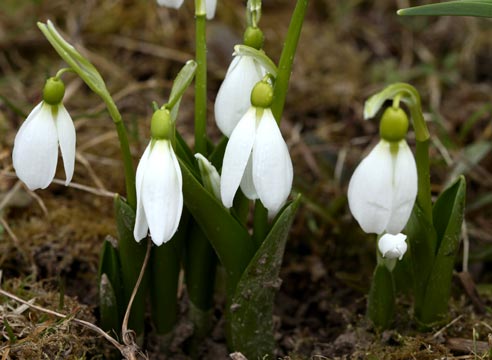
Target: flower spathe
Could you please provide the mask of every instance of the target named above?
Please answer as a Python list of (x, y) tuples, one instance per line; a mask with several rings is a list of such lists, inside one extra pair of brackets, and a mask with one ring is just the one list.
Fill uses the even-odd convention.
[(389, 234), (385, 234), (380, 238), (378, 242), (378, 246), (379, 250), (384, 258), (391, 259), (397, 259), (402, 260), (403, 257), (407, 250), (407, 245), (406, 240), (407, 236), (401, 233), (395, 235)]
[(271, 217), (276, 215), (285, 202), (291, 191), (293, 176), (293, 168), (287, 146), (283, 139), (278, 126), (270, 109), (264, 109), (251, 107), (241, 119), (231, 134), (224, 156), (220, 186), (222, 202), (226, 208), (232, 207), (233, 200), (239, 185), (246, 197), (253, 200), (259, 198)]
[(251, 106), (251, 102), (250, 98), (253, 87), (265, 76), (266, 71), (261, 64), (252, 57), (247, 55), (235, 55), (228, 69), (224, 80), (219, 89), (214, 106), (215, 118), (217, 125), (223, 134), (230, 137), (235, 127), (243, 116)]
[(380, 234), (384, 232), (395, 235), (401, 232), (408, 222), (417, 194), (417, 170), (413, 155), (405, 140), (397, 142), (389, 142), (382, 139), (364, 160), (357, 167), (350, 181), (348, 191), (348, 200), (350, 209), (353, 215), (365, 232)]
[(51, 105), (42, 100), (31, 112), (20, 128), (15, 138), (12, 157), (13, 165), (17, 175), (26, 185), (31, 190), (44, 189), (53, 181), (58, 159), (58, 145), (61, 151), (66, 178), (65, 185), (70, 184), (74, 171), (76, 144), (76, 137), (74, 124), (69, 114), (62, 103)]
[(149, 231), (152, 241), (158, 246), (170, 240), (177, 230), (181, 216), (183, 205), (182, 182), (182, 176), (180, 167), (170, 141), (165, 139), (158, 139), (150, 142), (141, 158), (137, 168), (136, 179), (137, 206), (134, 236), (137, 242), (146, 237)]

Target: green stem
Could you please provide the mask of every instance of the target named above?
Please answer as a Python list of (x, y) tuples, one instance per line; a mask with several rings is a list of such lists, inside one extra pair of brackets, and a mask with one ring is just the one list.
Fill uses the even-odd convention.
[(429, 144), (430, 140), (428, 139), (424, 141), (416, 141), (416, 162), (418, 177), (418, 186), (417, 201), (425, 215), (430, 225), (433, 223), (432, 208), (431, 192), (430, 183), (430, 174), (429, 151)]
[(274, 99), (271, 108), (274, 116), (278, 123), (280, 123), (286, 99), (287, 92), (292, 69), (292, 66), (298, 43), (306, 11), (309, 0), (298, 0), (292, 16), (285, 42), (279, 63), (277, 79), (276, 80), (274, 90)]
[(207, 81), (206, 40), (206, 19), (205, 14), (196, 14), (196, 61), (197, 65), (195, 81), (195, 152), (207, 156), (207, 139), (206, 132), (207, 112)]
[[(117, 132), (120, 145), (120, 149), (122, 156), (124, 168), (127, 201), (130, 206), (134, 209), (136, 209), (136, 202), (137, 204), (136, 194), (135, 175), (131, 153), (128, 139), (127, 134), (124, 123), (121, 120), (121, 114), (117, 113), (118, 117), (116, 118), (109, 111), (112, 117), (116, 127)], [(114, 119), (120, 119), (118, 121)]]
[(259, 248), (268, 233), (268, 211), (263, 205), (260, 200), (256, 200), (255, 205), (253, 221), (253, 241), (255, 242), (256, 248)]

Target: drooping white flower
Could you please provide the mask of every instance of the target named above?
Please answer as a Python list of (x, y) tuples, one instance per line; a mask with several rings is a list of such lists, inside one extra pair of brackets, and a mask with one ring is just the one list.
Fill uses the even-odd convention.
[(72, 119), (62, 103), (51, 105), (42, 100), (31, 112), (20, 128), (15, 138), (12, 157), (13, 165), (17, 175), (27, 186), (31, 190), (44, 189), (52, 182), (55, 174), (58, 158), (58, 146), (60, 146), (66, 177), (65, 185), (69, 184), (72, 178), (74, 170), (76, 142), (75, 128)]
[(157, 3), (161, 6), (169, 7), (172, 8), (176, 9), (180, 8), (183, 3), (184, 0), (157, 0)]
[(137, 167), (136, 180), (137, 208), (134, 235), (137, 242), (146, 237), (149, 230), (153, 242), (158, 246), (170, 240), (177, 230), (181, 216), (183, 206), (182, 183), (182, 176), (180, 167), (169, 140), (161, 139), (151, 141), (147, 147)]
[(183, 205), (182, 182), (182, 176), (180, 167), (172, 146), (171, 140), (174, 132), (174, 125), (171, 119), (170, 112), (164, 108), (154, 112), (151, 122), (151, 133), (152, 139), (144, 152), (137, 168), (136, 179), (137, 208), (134, 232), (134, 237), (138, 242), (148, 234), (149, 230), (152, 241), (158, 246), (170, 240), (177, 230), (181, 216)]
[(389, 234), (385, 234), (379, 239), (378, 246), (379, 250), (384, 258), (390, 259), (394, 259), (398, 258), (400, 260), (402, 259), (407, 250), (407, 245), (406, 240), (407, 236), (401, 233), (395, 235)]
[(217, 125), (223, 134), (230, 137), (235, 127), (243, 116), (251, 106), (250, 96), (253, 88), (265, 75), (266, 71), (261, 64), (250, 56), (246, 55), (235, 55), (235, 56), (228, 69), (224, 80), (219, 89), (214, 106), (215, 112), (215, 118)]
[[(204, 1), (206, 16), (207, 19), (213, 19), (215, 15), (217, 0), (201, 0)], [(157, 3), (161, 6), (169, 7), (172, 8), (177, 9), (181, 7), (184, 1), (185, 0), (157, 0)]]
[(291, 191), (293, 176), (293, 168), (287, 146), (281, 134), (270, 108), (261, 108), (251, 107), (241, 119), (231, 134), (224, 156), (221, 179), (221, 196), (224, 206), (228, 208), (232, 207), (233, 200), (239, 185), (244, 193), (249, 199), (260, 199), (262, 203), (268, 210), (270, 218), (275, 216), (285, 202)]
[(357, 167), (350, 181), (348, 191), (348, 201), (351, 212), (365, 232), (380, 234), (384, 232), (395, 235), (401, 232), (408, 222), (417, 194), (417, 171), (413, 154), (404, 139), (397, 142), (389, 142), (382, 139), (364, 160)]

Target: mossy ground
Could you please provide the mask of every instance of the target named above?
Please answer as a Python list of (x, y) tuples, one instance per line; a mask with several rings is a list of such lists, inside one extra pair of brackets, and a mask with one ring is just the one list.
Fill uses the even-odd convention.
[[(288, 359), (488, 359), (488, 335), (492, 333), (491, 306), (492, 228), (492, 129), (490, 97), (492, 93), (492, 28), (488, 20), (469, 18), (398, 18), (394, 10), (410, 5), (408, 1), (311, 0), (295, 64), (281, 129), (290, 147), (295, 169), (294, 191), (303, 193), (303, 201), (288, 242), (282, 274), (283, 283), (276, 307), (278, 356)], [(117, 103), (129, 131), (134, 158), (138, 159), (148, 140), (152, 100), (164, 103), (174, 76), (186, 60), (193, 57), (194, 34), (192, 1), (188, 1), (180, 12), (157, 7), (153, 1), (33, 1), (3, 0), (0, 4), (0, 212), (3, 232), (0, 236), (0, 268), (3, 274), (2, 288), (43, 306), (93, 322), (97, 322), (97, 269), (100, 246), (107, 235), (116, 236), (110, 193), (124, 193), (122, 168), (114, 128), (100, 100), (75, 76), (66, 75), (65, 105), (74, 118), (77, 131), (77, 162), (73, 182), (92, 188), (90, 192), (55, 184), (33, 194), (17, 183), (10, 160), (14, 135), (30, 109), (39, 101), (45, 79), (64, 66), (35, 24), (50, 18), (98, 67)], [(377, 141), (377, 120), (362, 121), (363, 101), (387, 84), (396, 81), (408, 81), (420, 91), (431, 134), (432, 186), (435, 195), (460, 172), (467, 176), (466, 236), (470, 245), (469, 270), (478, 288), (486, 313), (479, 313), (457, 279), (454, 283), (448, 323), (428, 333), (419, 333), (411, 315), (411, 301), (400, 297), (394, 330), (377, 333), (364, 318), (366, 297), (375, 260), (375, 238), (363, 233), (350, 215), (346, 201), (346, 185), (355, 166)], [(111, 346), (83, 327), (29, 310), (3, 296), (0, 300), (0, 354), (3, 359), (59, 359), (102, 358), (111, 353)], [(244, 21), (243, 1), (219, 1), (216, 19), (209, 24), (209, 134), (216, 139), (220, 134), (213, 124), (213, 101), (230, 59), (233, 45), (240, 42)], [(277, 61), (294, 2), (286, 0), (265, 0), (261, 24), (266, 36), (265, 51)], [(188, 90), (183, 100), (177, 128), (191, 145), (193, 138), (193, 89)], [(218, 324), (208, 340), (203, 358), (226, 358), (219, 308), (216, 313)], [(181, 347), (189, 335), (189, 325), (183, 317), (179, 334), (171, 346), (175, 359), (183, 358)], [(149, 357), (158, 359), (162, 357), (149, 340)], [(462, 271), (461, 252), (456, 265), (457, 273)], [(64, 180), (63, 170), (59, 163), (57, 178)]]

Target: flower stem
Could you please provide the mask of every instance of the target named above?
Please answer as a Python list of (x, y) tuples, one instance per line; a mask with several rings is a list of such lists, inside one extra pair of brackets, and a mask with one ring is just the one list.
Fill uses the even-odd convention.
[(120, 145), (120, 149), (122, 157), (124, 169), (125, 181), (126, 189), (127, 203), (135, 210), (137, 201), (136, 196), (135, 173), (127, 134), (125, 126), (122, 121), (121, 116), (116, 106), (110, 107), (107, 103), (109, 112), (115, 124), (117, 132)]
[(298, 0), (292, 16), (285, 42), (279, 63), (277, 79), (276, 80), (274, 90), (274, 98), (271, 109), (278, 124), (280, 123), (286, 99), (287, 92), (292, 69), (292, 66), (298, 43), (308, 3), (308, 0)]
[(253, 235), (252, 237), (254, 241), (257, 249), (259, 248), (268, 233), (268, 211), (263, 205), (260, 200), (256, 200), (255, 205), (253, 221)]
[(197, 66), (195, 78), (195, 152), (207, 156), (207, 138), (206, 133), (207, 111), (207, 72), (206, 49), (206, 19), (205, 14), (196, 14), (196, 60)]

